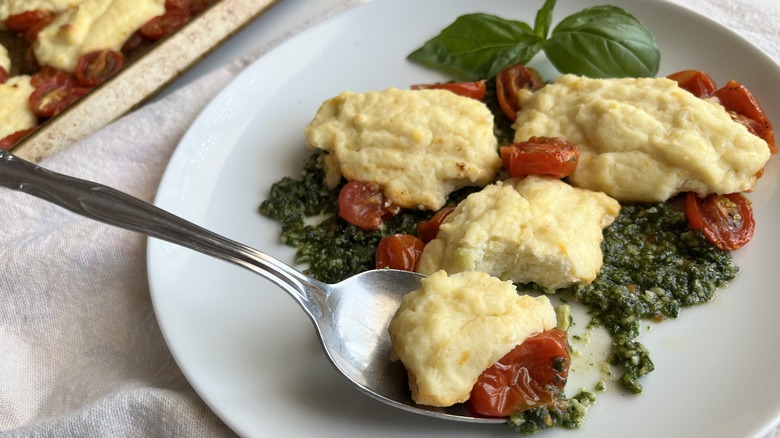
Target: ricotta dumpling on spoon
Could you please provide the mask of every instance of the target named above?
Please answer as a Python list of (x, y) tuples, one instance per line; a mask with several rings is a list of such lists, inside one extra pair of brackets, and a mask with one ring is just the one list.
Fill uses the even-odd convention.
[(334, 188), (343, 177), (349, 180), (378, 184), (387, 198), (396, 205), (410, 209), (439, 210), (445, 203), (448, 195), (457, 189), (468, 186), (484, 186), (494, 181), (501, 162), (497, 152), (497, 141), (493, 133), (493, 115), (482, 102), (443, 90), (404, 90), (392, 88), (386, 90), (362, 93), (345, 92), (324, 102), (311, 123), (304, 129), (309, 147), (328, 151), (325, 158), (326, 184)]
[(512, 282), (502, 281), (483, 272), (473, 271), (450, 275), (443, 271), (438, 271), (421, 280), (421, 288), (405, 295), (389, 326), (393, 355), (401, 361), (407, 370), (412, 398), (416, 403), (432, 406), (448, 406), (467, 401), (475, 384), (482, 373), (517, 346), (530, 337), (556, 327), (557, 320), (554, 308), (546, 296), (533, 297), (519, 294)]

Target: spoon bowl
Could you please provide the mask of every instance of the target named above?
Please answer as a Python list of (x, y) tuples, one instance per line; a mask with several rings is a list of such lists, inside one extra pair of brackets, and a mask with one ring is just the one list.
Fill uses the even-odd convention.
[(366, 271), (336, 284), (327, 284), (309, 277), (267, 254), (212, 232), (125, 193), (100, 184), (53, 172), (19, 158), (7, 151), (0, 149), (0, 186), (30, 194), (88, 218), (180, 245), (246, 268), (269, 280), (287, 292), (300, 306), (313, 322), (325, 354), (336, 369), (356, 388), (375, 399), (397, 408), (418, 414), (450, 420), (481, 423), (504, 423), (506, 419), (481, 417), (471, 414), (464, 405), (442, 408), (418, 405), (411, 399), (405, 372), (401, 363), (390, 361), (391, 341), (387, 330), (390, 320), (398, 308), (404, 295), (419, 288), (422, 275), (411, 272), (387, 269)]

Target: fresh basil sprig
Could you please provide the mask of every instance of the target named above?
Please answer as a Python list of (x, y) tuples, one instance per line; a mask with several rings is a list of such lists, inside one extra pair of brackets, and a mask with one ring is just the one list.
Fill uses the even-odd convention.
[(569, 73), (596, 78), (617, 77), (652, 77), (658, 73), (660, 54), (652, 34), (640, 21), (623, 9), (613, 6), (599, 6), (586, 9), (565, 18), (554, 28), (548, 38), (555, 0), (546, 0), (541, 9), (537, 12), (533, 28), (526, 23), (483, 13), (468, 14), (459, 17), (439, 34), (409, 55), (408, 59), (428, 66), (447, 71), (456, 77), (468, 80), (491, 78), (505, 68), (518, 63), (527, 64), (538, 52), (543, 51), (552, 64), (562, 73)]

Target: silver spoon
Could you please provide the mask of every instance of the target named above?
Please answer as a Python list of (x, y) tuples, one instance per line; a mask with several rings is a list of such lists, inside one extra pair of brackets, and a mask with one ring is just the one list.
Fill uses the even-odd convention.
[(86, 217), (183, 246), (246, 268), (273, 282), (294, 298), (313, 322), (326, 355), (336, 369), (352, 384), (364, 393), (391, 406), (415, 413), (443, 419), (480, 423), (504, 423), (507, 419), (478, 417), (471, 414), (464, 405), (442, 408), (417, 405), (411, 400), (405, 373), (402, 364), (389, 361), (391, 343), (387, 330), (390, 319), (399, 307), (401, 298), (407, 293), (418, 288), (421, 275), (399, 270), (375, 270), (364, 272), (333, 285), (312, 279), (273, 257), (205, 229), (127, 194), (103, 185), (53, 172), (19, 158), (7, 151), (0, 149), (0, 186), (30, 194)]

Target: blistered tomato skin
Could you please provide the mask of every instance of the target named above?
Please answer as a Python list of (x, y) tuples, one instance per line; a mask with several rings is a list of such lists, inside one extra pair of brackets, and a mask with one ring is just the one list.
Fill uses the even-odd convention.
[[(774, 134), (773, 126), (756, 99), (748, 89), (737, 81), (731, 80), (723, 87), (715, 91), (714, 94), (726, 110), (755, 122), (746, 124), (751, 131), (756, 135), (766, 141), (772, 154), (776, 154), (778, 150)], [(739, 116), (735, 120), (740, 121)]]
[(193, 15), (197, 15), (218, 2), (218, 0), (190, 0), (188, 6), (189, 12)]
[(472, 390), (470, 400), (473, 410), (482, 415), (492, 417), (504, 417), (539, 406), (551, 403), (555, 398), (562, 394), (568, 376), (570, 361), (567, 334), (559, 329), (552, 329), (529, 338), (516, 347), (483, 373)]
[(400, 208), (394, 205), (386, 198), (378, 185), (356, 181), (348, 181), (340, 191), (338, 199), (338, 212), (340, 217), (349, 223), (362, 229), (370, 231), (377, 230), (382, 226), (383, 222), (399, 212)]
[(724, 195), (712, 194), (703, 199), (694, 193), (690, 192), (686, 196), (685, 209), (689, 224), (692, 229), (701, 231), (707, 240), (721, 250), (730, 251), (738, 249), (748, 243), (753, 237), (755, 225), (750, 201), (739, 193), (728, 194)]
[(512, 178), (531, 175), (548, 175), (557, 178), (563, 178), (573, 173), (576, 168), (579, 157), (579, 150), (577, 146), (558, 137), (532, 137), (525, 141), (501, 147), (500, 152), (504, 167)]
[(472, 98), (478, 100), (483, 100), (486, 93), (486, 80), (479, 80), (481, 81), (467, 82), (456, 82), (432, 84), (422, 84), (412, 85), (411, 89), (415, 90), (426, 89), (441, 89), (450, 91), (461, 96)]
[(47, 11), (37, 9), (10, 16), (5, 20), (5, 25), (8, 30), (15, 32), (19, 32), (23, 33), (28, 31), (43, 21), (51, 22), (52, 14)]
[(120, 52), (112, 50), (100, 50), (85, 54), (80, 57), (76, 67), (75, 76), (78, 82), (85, 87), (94, 87), (102, 83), (122, 69), (124, 65), (124, 55)]
[(708, 98), (714, 94), (716, 87), (715, 81), (708, 74), (698, 70), (685, 70), (667, 76), (667, 78), (676, 81), (680, 87), (700, 98)]
[(34, 127), (23, 130), (17, 131), (1, 139), (0, 140), (0, 149), (10, 150), (20, 141), (25, 137), (37, 129), (37, 127)]
[(425, 222), (419, 223), (416, 230), (417, 234), (417, 237), (425, 243), (427, 243), (436, 238), (441, 225), (450, 214), (455, 210), (455, 206), (445, 206), (434, 214), (432, 218)]
[(159, 40), (171, 34), (188, 22), (191, 18), (191, 12), (187, 9), (170, 9), (164, 14), (154, 18), (142, 26), (139, 31), (142, 36), (154, 41)]
[(521, 64), (516, 64), (500, 72), (496, 77), (496, 93), (498, 101), (503, 113), (512, 121), (516, 120), (517, 116), (517, 112), (521, 109), (519, 99), (520, 90), (527, 89), (531, 91), (536, 91), (540, 89), (544, 86), (544, 82), (541, 76), (535, 69), (527, 67)]
[(53, 117), (66, 109), (89, 91), (87, 88), (79, 85), (73, 76), (66, 73), (61, 72), (51, 69), (49, 73), (32, 78), (31, 82), (35, 88), (29, 99), (29, 107), (34, 114), (39, 117)]
[(376, 268), (379, 269), (387, 268), (410, 271), (415, 271), (417, 263), (424, 248), (424, 243), (417, 237), (407, 234), (395, 234), (381, 239), (377, 249), (376, 258)]

